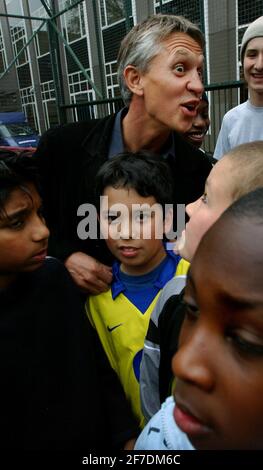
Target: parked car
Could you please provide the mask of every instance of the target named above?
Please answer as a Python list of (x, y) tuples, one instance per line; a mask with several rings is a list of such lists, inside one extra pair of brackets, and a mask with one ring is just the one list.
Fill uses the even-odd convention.
[(11, 155), (14, 153), (18, 155), (25, 152), (29, 154), (30, 156), (35, 152), (36, 148), (30, 147), (24, 147), (26, 148), (20, 147), (4, 146), (0, 146), (0, 158), (5, 158), (3, 157)]
[(6, 113), (0, 113), (0, 146), (19, 147), (32, 147), (36, 148), (38, 144), (39, 140), (39, 135), (31, 128), (27, 122), (26, 115), (22, 112), (8, 112)]

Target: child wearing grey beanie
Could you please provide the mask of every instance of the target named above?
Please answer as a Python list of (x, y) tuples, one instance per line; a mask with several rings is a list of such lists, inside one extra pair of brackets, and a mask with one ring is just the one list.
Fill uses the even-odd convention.
[(224, 116), (214, 152), (214, 158), (218, 160), (233, 148), (243, 143), (259, 140), (263, 140), (263, 62), (263, 15), (249, 25), (244, 34), (241, 45), (240, 56), (243, 68), (244, 78), (247, 84), (248, 92), (248, 100), (229, 110)]
[(263, 16), (262, 16), (258, 18), (252, 23), (251, 23), (245, 32), (242, 40), (241, 47), (241, 52), (240, 52), (242, 64), (244, 57), (245, 51), (249, 41), (257, 37), (263, 37)]

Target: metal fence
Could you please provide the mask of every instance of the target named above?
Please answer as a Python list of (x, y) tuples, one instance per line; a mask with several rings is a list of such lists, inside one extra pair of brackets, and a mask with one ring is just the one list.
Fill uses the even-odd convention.
[[(232, 108), (247, 99), (247, 90), (243, 81), (227, 83), (207, 85), (206, 90), (209, 102), (209, 111), (211, 123), (210, 128), (205, 139), (203, 147), (206, 151), (213, 154), (216, 141), (224, 114)], [(124, 106), (123, 102), (121, 98), (114, 98), (106, 100), (88, 101), (85, 102), (61, 106), (66, 113), (68, 121), (84, 121), (95, 118), (102, 118), (119, 110)]]
[(104, 116), (117, 110), (122, 104), (117, 79), (117, 54), (121, 40), (133, 25), (153, 13), (179, 14), (198, 24), (205, 36), (207, 45), (205, 56), (205, 81), (210, 103), (211, 127), (205, 143), (205, 148), (212, 153), (224, 112), (243, 101), (245, 96), (244, 86), (239, 82), (242, 72), (239, 57), (240, 44), (245, 30), (252, 20), (263, 14), (263, 0), (150, 0), (0, 0), (0, 111), (14, 111), (23, 110), (32, 126), (41, 132), (60, 123)]
[(205, 86), (208, 97), (210, 120), (211, 121), (210, 128), (206, 136), (203, 147), (208, 153), (213, 153), (219, 131), (221, 126), (222, 120), (226, 112), (230, 110), (230, 109), (247, 100), (247, 91), (246, 84), (241, 81), (236, 82), (232, 82), (220, 84), (213, 84)]

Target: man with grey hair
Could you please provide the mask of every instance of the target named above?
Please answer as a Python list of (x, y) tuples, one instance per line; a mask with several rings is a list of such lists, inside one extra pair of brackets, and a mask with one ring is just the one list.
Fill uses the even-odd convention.
[(125, 150), (131, 151), (146, 150), (162, 155), (169, 166), (174, 179), (174, 193), (173, 204), (186, 204), (201, 196), (211, 165), (204, 154), (184, 141), (179, 134), (190, 129), (203, 91), (202, 76), (204, 40), (201, 31), (193, 24), (185, 18), (172, 15), (154, 15), (134, 27), (122, 41), (118, 59), (118, 75), (121, 92), (126, 106), (115, 115), (87, 122), (72, 123), (47, 131), (41, 139), (36, 155), (42, 180), (44, 204), (47, 222), (51, 231), (50, 246), (50, 254), (63, 260), (77, 286), (84, 292), (99, 293), (108, 289), (112, 279), (111, 260), (103, 240), (92, 239), (80, 240), (77, 235), (77, 226), (79, 222), (77, 215), (78, 207), (84, 203), (95, 204), (94, 179), (101, 165), (108, 159)]
[(233, 148), (240, 144), (259, 140), (263, 140), (263, 46), (263, 15), (249, 25), (244, 34), (241, 45), (240, 56), (243, 67), (244, 78), (247, 83), (249, 96), (248, 100), (233, 108), (225, 114), (218, 137), (215, 150), (213, 157), (219, 159)]

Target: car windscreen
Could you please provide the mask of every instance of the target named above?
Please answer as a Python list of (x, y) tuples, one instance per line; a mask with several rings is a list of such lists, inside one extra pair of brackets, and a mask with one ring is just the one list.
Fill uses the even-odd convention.
[(27, 125), (25, 124), (17, 124), (14, 123), (10, 124), (0, 125), (0, 134), (2, 137), (6, 137), (25, 136), (29, 136), (34, 134), (33, 130)]

